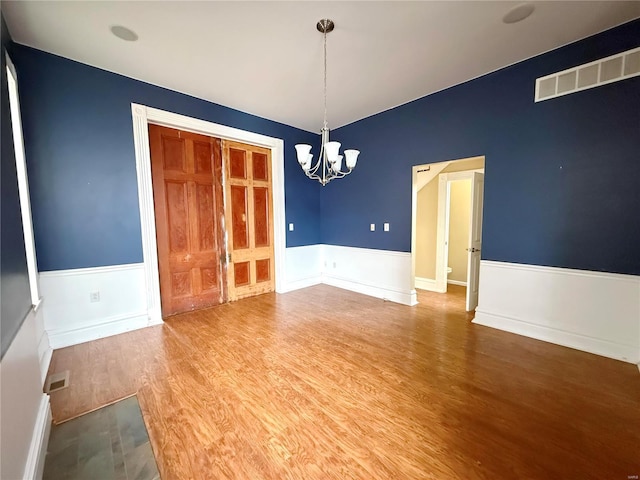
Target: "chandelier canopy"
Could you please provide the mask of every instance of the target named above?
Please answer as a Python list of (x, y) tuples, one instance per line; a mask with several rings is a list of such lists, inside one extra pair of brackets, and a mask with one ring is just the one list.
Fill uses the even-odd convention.
[[(295, 145), (298, 161), (306, 175), (312, 179), (318, 180), (323, 186), (333, 179), (341, 178), (349, 174), (356, 166), (359, 150), (351, 149), (345, 150), (343, 155), (339, 154), (340, 143), (329, 139), (329, 131), (327, 119), (327, 34), (333, 30), (335, 26), (334, 21), (327, 19), (322, 19), (316, 25), (318, 31), (322, 32), (324, 39), (324, 121), (321, 133), (321, 150), (316, 163), (312, 166), (313, 160), (312, 145), (300, 144)], [(342, 163), (344, 157), (346, 170), (342, 170)]]

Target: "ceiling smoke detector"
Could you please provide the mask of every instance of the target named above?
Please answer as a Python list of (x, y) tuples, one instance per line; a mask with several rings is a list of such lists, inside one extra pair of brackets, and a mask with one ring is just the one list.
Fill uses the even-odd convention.
[(504, 16), (502, 21), (506, 24), (511, 24), (516, 23), (522, 21), (530, 16), (534, 12), (535, 8), (534, 4), (530, 3), (524, 3), (511, 8)]
[(138, 36), (135, 32), (130, 29), (120, 25), (116, 25), (109, 27), (112, 34), (119, 38), (123, 40), (132, 42), (138, 40)]

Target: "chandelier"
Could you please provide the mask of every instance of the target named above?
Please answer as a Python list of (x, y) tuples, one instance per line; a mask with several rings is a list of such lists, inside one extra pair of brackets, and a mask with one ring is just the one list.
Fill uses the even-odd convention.
[[(311, 152), (312, 145), (302, 144), (295, 145), (298, 161), (306, 175), (310, 178), (317, 180), (324, 186), (330, 181), (337, 178), (341, 178), (352, 172), (356, 165), (358, 156), (360, 152), (353, 149), (345, 150), (343, 155), (339, 154), (340, 143), (329, 139), (329, 130), (327, 122), (327, 46), (326, 39), (329, 32), (333, 31), (335, 25), (333, 21), (328, 19), (323, 19), (318, 22), (316, 26), (318, 31), (322, 32), (324, 39), (324, 120), (323, 127), (321, 131), (321, 147), (319, 156), (316, 164), (312, 166), (313, 156)], [(346, 170), (342, 170), (342, 163), (344, 157)]]

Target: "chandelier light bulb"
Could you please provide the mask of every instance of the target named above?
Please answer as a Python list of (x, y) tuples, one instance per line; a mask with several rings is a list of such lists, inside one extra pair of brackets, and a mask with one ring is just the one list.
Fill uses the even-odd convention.
[(324, 148), (329, 162), (334, 163), (337, 159), (339, 155), (339, 149), (342, 143), (334, 141), (330, 141), (325, 144)]
[(301, 144), (300, 144), (295, 145), (295, 146), (297, 154), (298, 162), (302, 165), (312, 158), (312, 154), (310, 157), (311, 145)]
[(361, 151), (353, 149), (349, 149), (344, 151), (346, 165), (349, 170), (355, 168), (357, 162), (357, 158), (360, 152)]
[(341, 169), (342, 165), (343, 155), (338, 155), (336, 161), (332, 164), (332, 168), (335, 172), (339, 172)]

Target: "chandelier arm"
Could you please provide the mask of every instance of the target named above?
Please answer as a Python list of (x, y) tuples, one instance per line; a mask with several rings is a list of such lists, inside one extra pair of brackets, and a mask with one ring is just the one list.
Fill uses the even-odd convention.
[(335, 174), (335, 178), (342, 178), (349, 174), (354, 170), (352, 169), (350, 169), (346, 171), (340, 171)]
[(311, 175), (315, 174), (318, 170), (322, 162), (318, 161), (315, 166), (309, 169), (308, 174), (308, 175), (311, 174)]
[(352, 169), (348, 169), (347, 171), (343, 171), (341, 170), (337, 172), (336, 173), (333, 169), (331, 172), (331, 179), (338, 178), (342, 178), (349, 174), (354, 170)]

